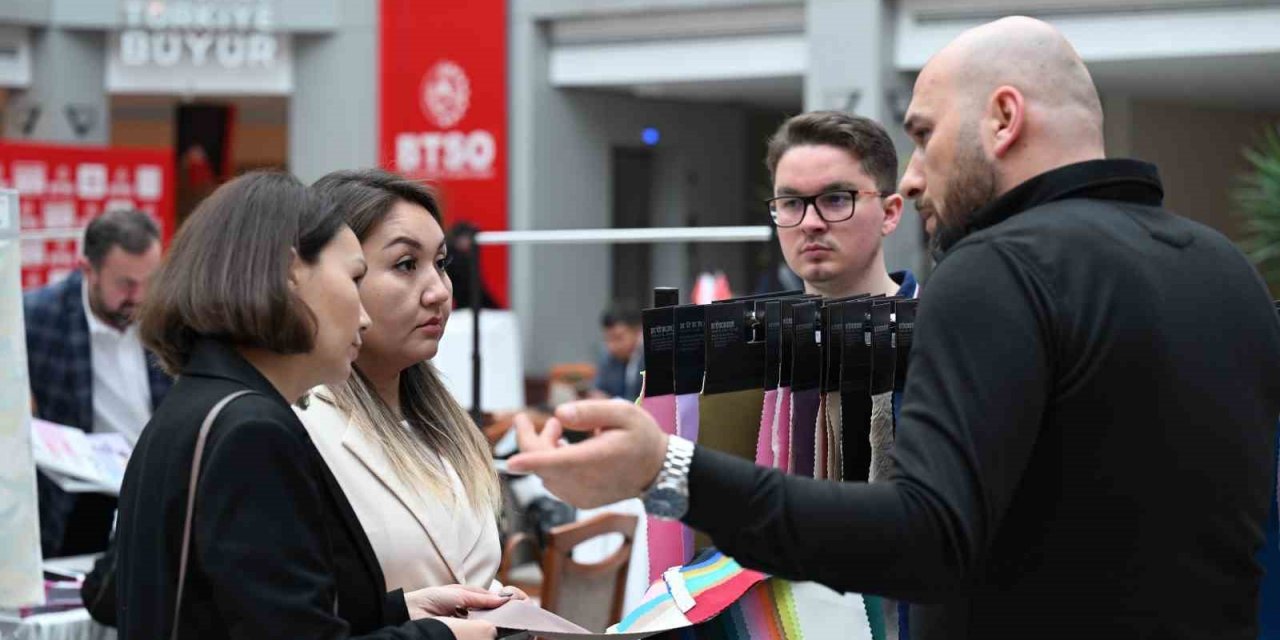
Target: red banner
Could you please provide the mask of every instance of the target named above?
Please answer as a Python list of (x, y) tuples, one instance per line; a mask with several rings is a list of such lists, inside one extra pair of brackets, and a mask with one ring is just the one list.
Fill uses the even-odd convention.
[[(170, 149), (144, 149), (6, 142), (0, 140), (0, 188), (16, 188), (20, 193), (21, 232), (56, 230), (81, 230), (96, 216), (113, 209), (134, 208), (149, 213), (160, 225), (166, 246), (175, 228), (173, 155)], [(76, 268), (80, 251), (78, 237), (43, 240), (24, 238), (22, 242), (22, 280), (24, 289), (31, 289), (58, 280)]]
[[(506, 0), (477, 0), (425, 3), (420, 0), (381, 0), (380, 51), (380, 164), (405, 176), (427, 181), (440, 192), (447, 226), (466, 220), (483, 231), (508, 229), (507, 193), (506, 108)], [(504, 306), (508, 303), (507, 248), (487, 247), (482, 250), (482, 276), (489, 292)]]

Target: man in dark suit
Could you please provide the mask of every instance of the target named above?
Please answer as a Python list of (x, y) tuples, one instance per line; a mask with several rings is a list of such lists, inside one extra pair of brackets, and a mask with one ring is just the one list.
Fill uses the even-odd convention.
[[(29, 372), (35, 417), (94, 433), (118, 432), (133, 443), (172, 383), (139, 342), (133, 316), (144, 295), (149, 279), (161, 262), (160, 230), (147, 214), (137, 211), (111, 211), (91, 222), (85, 232), (80, 272), (23, 296)], [(100, 494), (67, 494), (42, 473), (38, 479), (42, 548), (46, 557), (101, 551), (106, 545), (117, 500)]]

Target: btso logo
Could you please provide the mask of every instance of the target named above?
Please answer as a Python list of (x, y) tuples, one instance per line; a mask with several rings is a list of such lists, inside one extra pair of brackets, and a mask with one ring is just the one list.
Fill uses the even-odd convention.
[(421, 89), (421, 103), (424, 114), (441, 128), (446, 129), (455, 125), (465, 115), (470, 103), (470, 83), (464, 70), (454, 62), (447, 60), (442, 60), (431, 67), (423, 78)]
[(497, 150), (494, 135), (486, 129), (477, 129), (469, 132), (450, 130), (464, 118), (470, 106), (471, 90), (470, 80), (462, 67), (451, 60), (440, 60), (431, 66), (423, 77), (420, 87), (420, 108), (427, 120), (443, 131), (403, 132), (396, 135), (395, 144), (396, 167), (401, 173), (429, 178), (462, 179), (486, 179), (492, 177)]

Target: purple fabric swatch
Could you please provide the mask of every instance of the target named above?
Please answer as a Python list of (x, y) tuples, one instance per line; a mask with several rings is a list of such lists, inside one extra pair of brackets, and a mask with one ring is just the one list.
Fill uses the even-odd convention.
[(791, 431), (792, 437), (792, 473), (799, 476), (814, 477), (815, 447), (815, 431), (822, 394), (818, 389), (792, 391)]
[(699, 403), (700, 393), (676, 395), (677, 429), (676, 434), (685, 439), (696, 443), (698, 439), (699, 423)]

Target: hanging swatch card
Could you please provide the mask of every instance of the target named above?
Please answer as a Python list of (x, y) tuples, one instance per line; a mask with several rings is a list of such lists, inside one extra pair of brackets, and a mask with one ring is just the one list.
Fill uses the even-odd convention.
[[(705, 369), (704, 322), (704, 307), (699, 305), (675, 306), (675, 395), (677, 418), (677, 435), (695, 443), (699, 441), (699, 407)], [(687, 527), (682, 527), (683, 555), (686, 559), (692, 556), (695, 544), (694, 532)]]
[(880, 300), (873, 302), (871, 313), (872, 335), (872, 367), (871, 376), (872, 394), (871, 449), (872, 459), (869, 481), (873, 482), (888, 477), (891, 470), (891, 459), (889, 455), (894, 439), (894, 429), (892, 392), (896, 366), (896, 358), (894, 353), (892, 319), (894, 300)]
[(764, 356), (764, 342), (751, 342), (745, 302), (706, 306), (705, 313), (706, 374), (699, 412), (699, 442), (703, 445), (750, 460), (755, 460), (756, 431), (748, 426), (757, 424), (763, 408)]
[(895, 305), (894, 329), (896, 360), (894, 390), (901, 391), (905, 386), (908, 359), (913, 341), (914, 329), (918, 299), (901, 300)]
[(843, 306), (839, 302), (825, 306), (823, 310), (823, 349), (825, 365), (824, 372), (823, 391), (825, 397), (826, 479), (841, 480), (843, 476), (842, 435), (842, 407), (840, 395), (840, 369), (843, 352)]
[(778, 416), (781, 407), (782, 395), (779, 382), (780, 370), (779, 356), (781, 336), (781, 302), (774, 300), (757, 303), (757, 316), (760, 320), (765, 346), (765, 396), (758, 437), (756, 463), (761, 466), (770, 467), (777, 466), (779, 444), (777, 431)]
[(871, 390), (872, 353), (870, 324), (872, 300), (845, 302), (842, 316), (843, 336), (840, 381), (843, 439), (844, 479), (850, 481), (864, 481), (868, 480), (871, 462), (870, 432), (872, 411)]
[[(676, 401), (674, 390), (674, 354), (675, 340), (674, 313), (671, 307), (644, 310), (642, 317), (644, 327), (644, 344), (646, 363), (644, 390), (640, 403), (665, 433), (675, 435), (677, 430)], [(646, 520), (649, 579), (653, 580), (669, 567), (682, 564), (686, 560), (681, 523), (650, 517)]]
[(873, 302), (871, 311), (872, 331), (872, 393), (877, 394), (892, 391), (895, 379), (896, 359), (893, 346), (894, 336), (892, 321), (896, 301), (886, 299)]
[(814, 462), (816, 450), (814, 434), (821, 403), (821, 391), (819, 387), (821, 360), (819, 347), (815, 336), (817, 307), (812, 301), (792, 306), (793, 316), (792, 363), (791, 468), (796, 475), (814, 477)]
[(704, 316), (704, 307), (699, 305), (683, 305), (675, 308), (675, 373), (674, 388), (677, 402), (678, 430), (680, 436), (694, 442), (698, 442), (698, 399), (702, 390), (705, 371)]
[(645, 389), (649, 397), (658, 397), (674, 394), (674, 373), (675, 341), (674, 315), (672, 307), (646, 309), (641, 313), (644, 333), (644, 348), (646, 369), (645, 374)]
[(777, 409), (778, 391), (776, 384), (776, 375), (772, 376), (775, 380), (771, 386), (770, 378), (771, 358), (776, 358), (776, 354), (771, 354), (766, 323), (767, 303), (763, 301), (756, 301), (756, 336), (764, 343), (765, 365), (764, 395), (762, 409), (756, 430), (757, 436), (755, 461), (758, 466), (772, 467), (774, 458), (773, 427)]
[(792, 348), (794, 336), (793, 327), (793, 305), (799, 303), (785, 300), (779, 303), (780, 328), (778, 339), (779, 348), (778, 355), (778, 373), (779, 395), (773, 429), (776, 448), (774, 466), (787, 473), (792, 473), (792, 435), (791, 431), (792, 415)]

